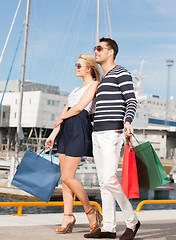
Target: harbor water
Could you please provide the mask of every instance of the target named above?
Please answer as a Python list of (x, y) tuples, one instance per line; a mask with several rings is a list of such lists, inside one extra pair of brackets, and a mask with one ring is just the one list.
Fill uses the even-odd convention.
[[(54, 213), (62, 213), (63, 211), (63, 207), (57, 206), (53, 206), (51, 207), (23, 207), (23, 214), (35, 214)], [(148, 204), (143, 206), (141, 210), (167, 210), (176, 209), (176, 204)], [(37, 201), (37, 200), (27, 198), (17, 197), (6, 195), (0, 195), (0, 202), (8, 202)], [(0, 207), (0, 215), (4, 215), (15, 214), (17, 213), (17, 207)], [(176, 199), (176, 183), (171, 183), (166, 185), (166, 186), (174, 188), (174, 190), (170, 190), (169, 199)], [(132, 204), (134, 210), (136, 209), (138, 204), (143, 200), (147, 200), (147, 198), (143, 197), (144, 198), (136, 199), (131, 199), (130, 201)], [(154, 199), (154, 190), (150, 190), (148, 193), (148, 197), (149, 201)], [(97, 201), (101, 206), (101, 201), (100, 196), (95, 196), (94, 198), (90, 198), (90, 200)], [(73, 211), (78, 212), (82, 212), (84, 211), (82, 206), (76, 206)], [(116, 205), (116, 210), (119, 211), (120, 209), (118, 205)], [(58, 201), (62, 199), (60, 199), (55, 199), (55, 201)]]

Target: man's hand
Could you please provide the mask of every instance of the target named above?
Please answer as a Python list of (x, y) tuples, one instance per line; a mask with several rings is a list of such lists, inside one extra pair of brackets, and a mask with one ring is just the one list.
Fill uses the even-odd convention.
[(131, 135), (131, 133), (134, 133), (133, 129), (130, 123), (128, 122), (127, 121), (124, 125), (125, 134), (126, 138), (129, 138)]

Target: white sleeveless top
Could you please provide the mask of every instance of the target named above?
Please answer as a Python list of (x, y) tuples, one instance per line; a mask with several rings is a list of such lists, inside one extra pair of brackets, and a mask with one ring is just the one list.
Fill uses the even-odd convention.
[[(68, 107), (72, 107), (77, 104), (80, 100), (82, 96), (91, 84), (93, 82), (90, 82), (90, 83), (80, 89), (78, 88), (80, 87), (75, 88), (68, 96)], [(93, 99), (84, 109), (85, 110), (89, 113), (90, 113), (93, 107), (94, 103)]]

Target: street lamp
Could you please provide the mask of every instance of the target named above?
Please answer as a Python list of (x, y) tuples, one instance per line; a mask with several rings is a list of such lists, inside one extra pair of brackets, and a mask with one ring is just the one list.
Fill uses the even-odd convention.
[(170, 67), (173, 66), (174, 62), (174, 60), (172, 60), (168, 59), (167, 61), (166, 59), (166, 64), (168, 68), (168, 72), (167, 85), (167, 91), (166, 106), (166, 118), (165, 116), (166, 120), (165, 118), (166, 128), (168, 125), (168, 121), (169, 107), (169, 92), (170, 78)]

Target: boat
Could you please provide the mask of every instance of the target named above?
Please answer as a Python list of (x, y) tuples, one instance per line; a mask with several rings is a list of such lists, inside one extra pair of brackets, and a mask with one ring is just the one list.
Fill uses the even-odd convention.
[(11, 162), (9, 161), (0, 159), (0, 182), (7, 181), (9, 176), (10, 170), (10, 164)]
[[(149, 96), (145, 95), (142, 88), (142, 69), (144, 62), (142, 59), (139, 74), (136, 72), (133, 73), (133, 78), (137, 79), (137, 83), (135, 86), (136, 94), (138, 102), (138, 107), (136, 117), (133, 125), (136, 135), (140, 142), (150, 140), (161, 160), (173, 159), (176, 155), (176, 148), (175, 144), (176, 134), (176, 103), (174, 99), (166, 100), (161, 99), (160, 97), (155, 95)], [(32, 99), (37, 99), (35, 106), (42, 108), (43, 103), (40, 99), (45, 99), (49, 96), (47, 99), (48, 103), (48, 109), (50, 110), (52, 105), (58, 107), (58, 103), (62, 103), (64, 106), (67, 96), (59, 95), (59, 90), (54, 86), (48, 86), (53, 88), (48, 92), (42, 92), (42, 89), (47, 86), (40, 84), (34, 84), (26, 80), (22, 84), (22, 80), (20, 85), (24, 85), (22, 91), (24, 96), (19, 98), (24, 98), (28, 104), (26, 108), (31, 110), (33, 119), (43, 123), (39, 115), (39, 110), (35, 112), (35, 110), (31, 104)], [(86, 160), (81, 162), (76, 174), (77, 177), (84, 186), (88, 189), (95, 189), (99, 187), (96, 173), (95, 163), (89, 159), (90, 161)], [(35, 151), (41, 148), (43, 142), (44, 142), (47, 137), (42, 135), (46, 129), (40, 125), (30, 127), (30, 128), (27, 132), (27, 138), (33, 140), (33, 143), (25, 142), (24, 147), (26, 149), (33, 146)], [(9, 92), (6, 92), (8, 99), (12, 99), (16, 92), (11, 92), (12, 87), (18, 88), (20, 81), (18, 81), (11, 83)], [(24, 122), (18, 124), (18, 137), (21, 133), (21, 127), (26, 128), (23, 124), (30, 115), (25, 115), (27, 116)], [(51, 114), (52, 120), (49, 124), (53, 125), (56, 114), (55, 108)], [(10, 116), (10, 109), (4, 105), (5, 113)], [(30, 86), (32, 86), (38, 90), (37, 97), (35, 91), (31, 91)], [(99, 27), (97, 27), (97, 43), (99, 39)], [(121, 173), (121, 167), (117, 174), (120, 179)], [(99, 22), (99, 12), (97, 10), (97, 22)], [(28, 0), (27, 15), (29, 10), (30, 5)], [(13, 128), (17, 127), (17, 122), (14, 122)], [(27, 46), (27, 39), (25, 39), (25, 50)], [(23, 59), (23, 67), (25, 67), (25, 59)], [(169, 108), (166, 113), (166, 104)], [(99, 10), (99, 1), (98, 2), (97, 9)], [(52, 126), (46, 126), (47, 130)], [(22, 79), (24, 79), (24, 68)], [(12, 136), (15, 136), (15, 132), (13, 132)], [(9, 101), (7, 105), (11, 104)], [(8, 142), (7, 146), (11, 144)], [(44, 115), (47, 116), (48, 112)], [(61, 187), (61, 183), (58, 187)]]
[(176, 183), (176, 166), (174, 166), (170, 172), (169, 175), (169, 179), (170, 177), (171, 182)]
[[(11, 145), (11, 141), (15, 142), (15, 132), (18, 124), (18, 134), (20, 137), (23, 129), (23, 151), (30, 147), (33, 151), (40, 150), (50, 132), (57, 114), (59, 114), (67, 99), (67, 95), (61, 95), (59, 87), (33, 83), (27, 79), (23, 82), (18, 80), (9, 81), (7, 90), (5, 95), (8, 96), (4, 100), (3, 113), (7, 117), (6, 122), (2, 122), (2, 126), (5, 126), (8, 130), (9, 135), (5, 143), (9, 149)], [(136, 79), (135, 89), (138, 102), (137, 114), (133, 124), (135, 131), (135, 133), (141, 142), (149, 140), (151, 141), (159, 157), (162, 159), (176, 158), (176, 103), (173, 98), (165, 100), (154, 94), (148, 97), (144, 92), (142, 86), (142, 69), (145, 62), (143, 59), (140, 65), (139, 73), (136, 69), (132, 74), (134, 80)], [(17, 103), (15, 106), (11, 99), (15, 99), (18, 103), (19, 100), (21, 107), (21, 99), (24, 98), (23, 117), (19, 122), (14, 116), (18, 111)], [(99, 39), (99, 30), (100, 8), (100, 0), (97, 0), (97, 43)], [(28, 1), (26, 12), (26, 33), (28, 30), (27, 22), (29, 15), (30, 1)], [(107, 11), (110, 33), (110, 37), (112, 36), (111, 29), (108, 6), (107, 4)], [(23, 60), (22, 76), (20, 78), (24, 79), (25, 57)], [(24, 42), (24, 56), (27, 45), (27, 33)], [(17, 90), (23, 85), (23, 98)], [(2, 80), (0, 88), (0, 96), (3, 91), (1, 87), (6, 85)], [(40, 111), (44, 104), (46, 111)], [(5, 134), (2, 138), (6, 139)], [(41, 89), (50, 89), (45, 91)], [(32, 102), (35, 98), (35, 103)], [(0, 121), (0, 127), (1, 125), (1, 119)], [(52, 107), (52, 113), (51, 110), (51, 105)], [(15, 147), (17, 148), (19, 144)]]
[(143, 59), (140, 64), (140, 68), (138, 74), (136, 70), (132, 73), (133, 78), (137, 80), (137, 84), (135, 84), (135, 88), (136, 96), (138, 104), (136, 116), (133, 123), (133, 127), (135, 131), (135, 134), (140, 143), (141, 142), (150, 141), (160, 159), (165, 165), (169, 165), (173, 167), (175, 163), (174, 159), (176, 159), (176, 102), (172, 96), (170, 99), (163, 99), (159, 97), (161, 96), (155, 95), (146, 95), (143, 90), (142, 85), (142, 79), (144, 78), (142, 75), (142, 69), (145, 61)]
[[(75, 177), (84, 187), (87, 193), (87, 195), (92, 197), (98, 195), (100, 195), (99, 184), (96, 167), (93, 157), (82, 157), (82, 158), (77, 169)], [(52, 196), (54, 198), (62, 195), (62, 180), (60, 179), (58, 183)], [(54, 163), (59, 165), (59, 160), (58, 155), (54, 155), (54, 157), (52, 157), (52, 160)], [(117, 176), (119, 181), (121, 181), (122, 168), (119, 168), (117, 171)], [(42, 153), (41, 156), (49, 160), (51, 159), (51, 157), (50, 154)]]

